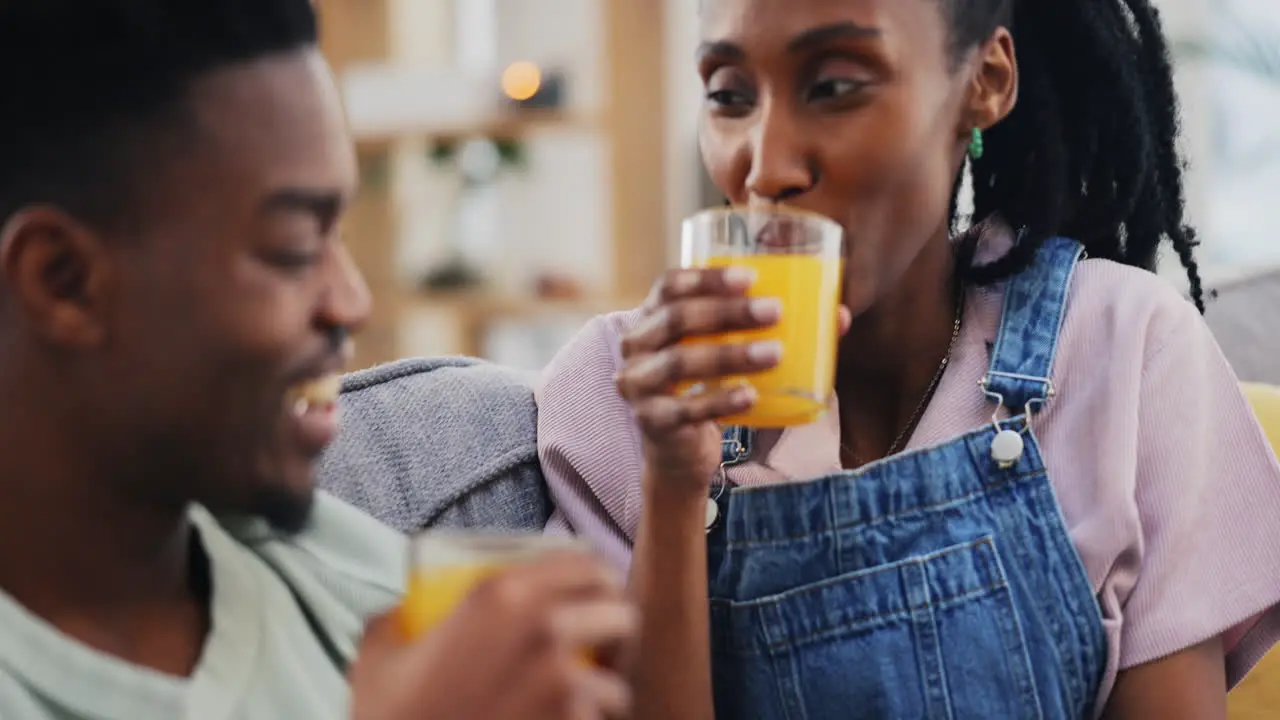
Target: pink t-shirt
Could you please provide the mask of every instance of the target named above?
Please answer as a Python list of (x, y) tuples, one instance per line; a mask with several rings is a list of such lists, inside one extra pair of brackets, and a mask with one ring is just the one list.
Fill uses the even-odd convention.
[[(1031, 421), (1069, 530), (1100, 603), (1108, 640), (1109, 660), (1097, 707), (1101, 709), (1120, 670), (1164, 657), (1220, 634), (1225, 638), (1228, 680), (1233, 686), (1280, 637), (1280, 466), (1212, 335), (1193, 306), (1156, 275), (1103, 260), (1083, 260), (1074, 274), (1052, 376), (1057, 396)], [(635, 311), (596, 317), (549, 365), (538, 393), (540, 458), (556, 507), (548, 532), (573, 532), (588, 538), (621, 568), (626, 568), (640, 515), (642, 460), (638, 433), (627, 404), (618, 396), (612, 378), (620, 366), (619, 338), (641, 315)], [(966, 297), (965, 321), (948, 370), (907, 447), (931, 446), (990, 422), (993, 408), (979, 388), (1000, 321), (1003, 287), (971, 288)], [(831, 412), (815, 424), (760, 436), (755, 460), (728, 471), (732, 483), (747, 486), (817, 477), (840, 469), (838, 412)], [(1010, 240), (1004, 235), (982, 241), (981, 257), (1000, 253)]]

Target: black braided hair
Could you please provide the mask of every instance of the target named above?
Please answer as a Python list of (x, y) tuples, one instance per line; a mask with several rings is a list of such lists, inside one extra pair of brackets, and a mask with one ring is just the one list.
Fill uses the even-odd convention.
[(0, 193), (0, 223), (26, 205), (51, 203), (89, 223), (109, 224), (130, 212), (130, 200), (146, 190), (148, 172), (172, 131), (181, 131), (188, 88), (202, 75), (226, 66), (317, 44), (317, 22), (311, 0), (0, 0)]
[[(1178, 151), (1179, 114), (1170, 57), (1158, 13), (1149, 0), (941, 0), (951, 26), (952, 56), (957, 61), (1002, 25), (1014, 36), (1020, 74), (1019, 101), (1008, 117), (985, 133), (984, 156), (972, 163), (975, 225), (997, 214), (1022, 233), (1018, 242), (1004, 257), (984, 266), (961, 265), (967, 281), (985, 285), (1025, 270), (1046, 238), (1061, 235), (1081, 240), (1090, 255), (1154, 271), (1161, 243), (1167, 241), (1186, 268), (1192, 300), (1204, 312), (1204, 292), (1194, 252), (1197, 243), (1194, 230), (1184, 222), (1183, 161)], [(961, 246), (970, 255), (975, 238), (970, 235)]]

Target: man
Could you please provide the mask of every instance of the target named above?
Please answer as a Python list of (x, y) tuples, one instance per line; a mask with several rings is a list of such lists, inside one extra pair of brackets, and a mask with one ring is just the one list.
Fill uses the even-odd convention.
[(330, 74), (316, 49), (315, 20), (309, 0), (11, 0), (0, 4), (0, 436), (0, 716), (6, 720), (135, 720), (209, 717), (282, 719), (459, 717), (518, 718), (604, 717), (625, 709), (626, 687), (614, 673), (575, 661), (579, 647), (616, 645), (630, 639), (635, 623), (617, 582), (588, 557), (564, 556), (502, 574), (480, 587), (453, 618), (425, 639), (406, 643), (381, 615), (360, 645), (366, 621), (397, 603), (405, 566), (403, 538), (350, 507), (313, 490), (312, 464), (336, 430), (337, 375), (370, 302), (367, 291), (335, 229), (357, 182), (355, 161)]

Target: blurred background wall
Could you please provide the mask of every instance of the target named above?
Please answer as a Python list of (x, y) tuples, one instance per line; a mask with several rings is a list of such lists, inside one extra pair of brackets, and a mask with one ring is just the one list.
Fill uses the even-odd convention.
[[(379, 308), (364, 338), (359, 359), (362, 366), (407, 355), (471, 354), (530, 369), (539, 368), (591, 314), (634, 306), (672, 256), (679, 218), (718, 199), (703, 180), (694, 135), (702, 95), (691, 57), (697, 37), (696, 3), (689, 0), (320, 0), (324, 47), (339, 75), (360, 149), (364, 193), (347, 222), (346, 235), (375, 292)], [(1188, 193), (1192, 219), (1203, 229), (1205, 270), (1212, 282), (1229, 282), (1280, 264), (1280, 204), (1275, 197), (1280, 177), (1280, 5), (1273, 0), (1161, 0), (1175, 46), (1191, 170)], [(1178, 279), (1175, 260), (1168, 276)]]

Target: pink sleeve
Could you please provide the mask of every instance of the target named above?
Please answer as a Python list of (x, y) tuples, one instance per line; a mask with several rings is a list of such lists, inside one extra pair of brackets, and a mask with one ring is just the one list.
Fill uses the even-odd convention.
[(620, 364), (619, 347), (620, 329), (636, 321), (638, 311), (595, 318), (549, 363), (537, 392), (539, 460), (556, 509), (548, 523), (547, 533), (572, 533), (586, 539), (613, 564), (624, 571), (629, 567), (631, 540), (639, 514), (641, 465), (642, 461), (639, 439), (629, 407), (616, 391), (613, 377)]
[(1280, 473), (1280, 465), (1240, 389), (1235, 376), (1202, 319), (1188, 303), (1181, 304), (1146, 357), (1140, 384), (1138, 419), (1136, 499), (1142, 530), (1138, 578), (1124, 606), (1119, 665), (1123, 669), (1164, 657), (1221, 634), (1228, 644), (1226, 661), (1230, 684), (1235, 685), (1280, 637)]

